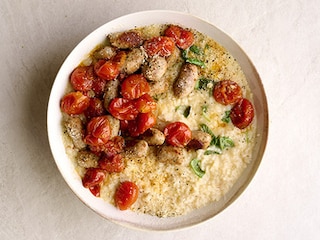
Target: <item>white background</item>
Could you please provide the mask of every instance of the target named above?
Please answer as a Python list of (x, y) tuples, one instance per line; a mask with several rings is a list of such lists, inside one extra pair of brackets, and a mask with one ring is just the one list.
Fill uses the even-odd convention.
[[(158, 0), (154, 1), (140, 0), (61, 1), (21, 0), (0, 0), (0, 160), (0, 239), (187, 239), (317, 239), (320, 234), (320, 81), (320, 1), (315, 0), (301, 1), (278, 0), (274, 1), (245, 0), (239, 1), (201, 0)], [(152, 9), (166, 9), (192, 13), (210, 22), (231, 36), (247, 53), (255, 65), (263, 81), (268, 100), (270, 116), (269, 140), (265, 154), (259, 169), (252, 182), (242, 195), (228, 208), (213, 219), (191, 228), (172, 232), (145, 232), (124, 228), (101, 218), (83, 204), (68, 187), (57, 169), (49, 148), (46, 130), (46, 109), (50, 90), (56, 74), (64, 59), (77, 43), (93, 30), (116, 17), (133, 12)]]

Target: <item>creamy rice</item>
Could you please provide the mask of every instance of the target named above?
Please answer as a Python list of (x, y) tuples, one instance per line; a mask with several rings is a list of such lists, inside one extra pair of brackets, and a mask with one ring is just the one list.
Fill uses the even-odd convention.
[[(157, 127), (162, 130), (164, 125), (170, 122), (180, 121), (185, 123), (193, 130), (198, 130), (201, 123), (206, 124), (216, 136), (226, 136), (232, 139), (236, 146), (223, 150), (222, 154), (205, 155), (205, 150), (188, 150), (181, 165), (174, 165), (158, 162), (151, 146), (148, 155), (145, 159), (134, 160), (125, 158), (126, 166), (123, 172), (108, 174), (105, 179), (100, 193), (101, 197), (109, 203), (114, 204), (114, 194), (118, 183), (127, 180), (134, 182), (139, 188), (139, 195), (137, 201), (132, 205), (131, 210), (161, 217), (170, 217), (182, 215), (218, 200), (227, 193), (237, 180), (252, 158), (252, 151), (255, 143), (256, 125), (255, 120), (246, 128), (242, 130), (234, 127), (232, 123), (226, 123), (221, 120), (226, 110), (230, 110), (232, 106), (225, 106), (216, 102), (208, 91), (202, 90), (195, 90), (185, 98), (179, 99), (174, 97), (171, 87), (167, 92), (158, 97), (156, 114), (158, 118)], [(202, 49), (202, 54), (197, 56), (201, 61), (205, 62), (206, 67), (200, 69), (199, 76), (219, 81), (225, 79), (229, 79), (241, 85), (243, 96), (253, 102), (252, 95), (244, 74), (236, 60), (218, 43), (197, 31), (192, 30), (195, 36), (195, 45)], [(164, 26), (153, 25), (138, 29), (145, 37), (157, 36), (163, 31)], [(74, 159), (76, 154), (69, 139), (66, 135), (65, 144), (70, 158), (74, 160), (79, 175), (83, 177), (84, 169), (78, 166)], [(204, 177), (200, 178), (194, 173), (190, 166), (190, 161), (195, 158), (201, 161), (201, 169), (205, 171)], [(166, 78), (175, 80), (182, 62), (182, 58), (173, 67), (166, 72)], [(177, 110), (179, 106), (191, 106), (190, 114), (187, 118)], [(207, 113), (203, 114), (203, 106), (207, 106)]]

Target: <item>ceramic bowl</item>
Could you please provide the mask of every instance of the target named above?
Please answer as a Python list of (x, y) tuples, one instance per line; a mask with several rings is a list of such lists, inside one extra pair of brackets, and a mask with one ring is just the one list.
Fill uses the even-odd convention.
[[(268, 111), (266, 98), (262, 83), (258, 74), (253, 64), (243, 50), (226, 34), (211, 24), (197, 17), (184, 13), (169, 11), (146, 11), (135, 13), (120, 17), (107, 23), (95, 30), (80, 42), (71, 52), (62, 65), (57, 75), (52, 88), (48, 105), (47, 121), (47, 125), (49, 141), (53, 156), (58, 167), (63, 177), (72, 190), (86, 205), (105, 218), (125, 226), (148, 230), (170, 230), (183, 228), (197, 224), (212, 218), (230, 205), (246, 188), (253, 177), (261, 161), (267, 141), (268, 129)], [(166, 23), (176, 24), (195, 29), (211, 37), (223, 46), (235, 57), (242, 68), (246, 76), (254, 96), (254, 105), (255, 103), (258, 136), (253, 155), (253, 159), (231, 190), (219, 201), (183, 216), (167, 218), (161, 218), (144, 214), (140, 214), (130, 211), (120, 211), (112, 205), (107, 203), (101, 199), (93, 196), (88, 189), (84, 188), (72, 162), (66, 154), (64, 145), (62, 139), (62, 115), (60, 109), (60, 101), (65, 93), (69, 77), (72, 71), (81, 61), (85, 59), (90, 51), (105, 39), (106, 35), (109, 33), (127, 30), (139, 26), (144, 26), (152, 24), (164, 24)]]

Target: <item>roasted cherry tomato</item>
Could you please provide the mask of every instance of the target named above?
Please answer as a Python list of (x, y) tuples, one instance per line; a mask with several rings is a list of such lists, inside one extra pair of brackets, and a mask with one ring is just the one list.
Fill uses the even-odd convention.
[(129, 99), (136, 99), (149, 92), (150, 90), (149, 84), (148, 83), (144, 76), (140, 74), (133, 74), (124, 79), (124, 80), (121, 85), (121, 93), (124, 98)]
[(102, 156), (99, 160), (99, 167), (109, 173), (117, 173), (122, 172), (125, 166), (124, 161), (121, 154), (108, 154), (106, 153), (102, 155)]
[(120, 51), (113, 57), (112, 57), (111, 61), (117, 64), (118, 65), (118, 69), (121, 70), (126, 60), (127, 55), (125, 51)]
[(124, 150), (123, 149), (125, 142), (124, 138), (120, 136), (115, 136), (117, 137), (114, 137), (105, 144), (104, 147), (103, 151), (106, 153), (110, 155), (110, 154), (115, 155), (120, 153)]
[(252, 121), (254, 117), (254, 108), (252, 104), (248, 99), (244, 98), (242, 98), (235, 104), (231, 110), (230, 114), (230, 118), (232, 122), (237, 128), (242, 129), (246, 128)]
[(145, 113), (139, 113), (136, 119), (128, 122), (128, 129), (130, 136), (134, 137), (139, 136), (139, 135), (144, 133), (147, 130), (152, 127), (156, 124), (156, 117), (151, 113), (153, 112), (149, 112)]
[(109, 60), (107, 61), (103, 60), (99, 60), (95, 65), (94, 68), (97, 75), (101, 78), (105, 80), (112, 80), (116, 78), (119, 75), (120, 71), (118, 63)]
[(139, 112), (138, 111), (134, 105), (134, 102), (131, 100), (123, 98), (114, 98), (110, 103), (108, 107), (108, 111), (116, 118), (120, 120), (131, 120), (135, 119)]
[(182, 49), (186, 49), (193, 45), (194, 40), (194, 36), (192, 32), (179, 26), (173, 25), (171, 25), (165, 30), (164, 35), (169, 37), (173, 38), (177, 46)]
[(79, 91), (87, 91), (91, 90), (94, 79), (95, 78), (94, 75), (93, 67), (91, 66), (79, 66), (73, 71), (70, 77), (70, 81), (72, 86), (74, 90)]
[(106, 83), (107, 82), (99, 77), (95, 77), (94, 81), (93, 79), (92, 87), (92, 91), (95, 93), (95, 97), (97, 97), (102, 98), (103, 96)]
[(87, 125), (87, 134), (84, 140), (88, 145), (95, 146), (103, 145), (107, 143), (110, 138), (111, 133), (111, 129), (109, 121), (107, 116), (98, 116), (100, 117), (95, 117), (91, 119), (89, 123)]
[(127, 181), (120, 183), (120, 184), (116, 190), (114, 198), (116, 205), (120, 210), (125, 210), (129, 208), (134, 204), (138, 197), (138, 194), (139, 190), (136, 184), (132, 182), (128, 181)]
[(100, 197), (100, 190), (101, 188), (99, 184), (97, 185), (95, 185), (91, 187), (89, 187), (90, 192), (96, 197)]
[(166, 138), (167, 143), (168, 143), (173, 146), (182, 147), (186, 146), (190, 141), (192, 136), (191, 130), (190, 129), (185, 123), (181, 122), (175, 122), (168, 124), (164, 129), (164, 134)]
[(88, 107), (90, 102), (90, 98), (81, 93), (82, 92), (76, 91), (78, 92), (72, 92), (67, 94), (62, 98), (60, 106), (61, 106), (62, 111), (70, 115), (79, 114), (83, 113)]
[(150, 112), (156, 109), (157, 104), (153, 98), (148, 94), (146, 93), (139, 98), (135, 100), (134, 104), (137, 110), (141, 113), (145, 113)]
[(242, 98), (242, 93), (241, 88), (236, 82), (229, 80), (223, 80), (215, 84), (213, 91), (213, 96), (215, 100), (221, 104), (225, 105), (232, 104), (236, 103), (238, 100)]
[(103, 181), (105, 177), (105, 173), (102, 169), (94, 168), (88, 168), (82, 180), (82, 183), (84, 187), (88, 188), (93, 187), (99, 184)]
[(94, 117), (105, 115), (106, 111), (105, 111), (103, 103), (100, 99), (96, 98), (91, 98), (89, 104), (88, 108), (84, 111), (85, 116), (89, 119), (93, 118)]
[(175, 48), (175, 43), (173, 39), (169, 37), (163, 36), (159, 36), (161, 37), (155, 37), (150, 39), (146, 41), (145, 42), (143, 46), (148, 56), (151, 57), (157, 55), (164, 57), (166, 57), (170, 56), (173, 52)]

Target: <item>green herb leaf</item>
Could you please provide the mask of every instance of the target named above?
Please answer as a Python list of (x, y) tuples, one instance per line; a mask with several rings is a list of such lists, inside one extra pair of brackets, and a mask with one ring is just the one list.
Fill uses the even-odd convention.
[(193, 58), (188, 58), (184, 60), (187, 62), (198, 66), (200, 66), (202, 68), (206, 67), (205, 66), (204, 62), (203, 62), (200, 60)]
[(187, 62), (201, 67), (202, 68), (206, 67), (205, 66), (204, 62), (203, 62), (200, 60), (193, 58), (189, 58), (188, 55), (188, 51), (187, 49), (182, 51), (182, 55), (183, 59)]
[(214, 138), (215, 138), (215, 136), (213, 132), (211, 130), (207, 125), (202, 123), (201, 125), (200, 123), (200, 130), (209, 134)]
[(226, 149), (227, 148), (236, 146), (234, 144), (234, 143), (231, 138), (224, 136), (219, 136), (217, 147), (218, 147), (222, 150)]
[(226, 123), (229, 123), (230, 121), (230, 112), (232, 111), (228, 110), (230, 111), (225, 111), (225, 113), (221, 120)]
[(194, 45), (193, 44), (190, 48), (190, 51), (196, 54), (200, 55), (202, 51), (201, 50), (198, 46)]
[(200, 160), (196, 159), (193, 159), (190, 163), (190, 165), (192, 169), (197, 176), (201, 178), (204, 176), (205, 172), (206, 171), (203, 171), (200, 167)]
[(196, 83), (195, 89), (200, 90), (207, 90), (212, 89), (214, 85), (214, 81), (210, 79), (206, 78), (200, 78)]
[(175, 111), (179, 111), (179, 113), (183, 114), (183, 115), (186, 119), (190, 114), (191, 110), (191, 106), (190, 106), (183, 105), (179, 106), (175, 108)]
[(232, 139), (226, 136), (215, 136), (211, 129), (205, 124), (200, 124), (200, 127), (201, 131), (205, 132), (211, 135), (212, 138), (210, 143), (210, 147), (213, 146), (214, 146), (222, 151), (223, 150), (230, 147), (234, 147), (235, 145)]

